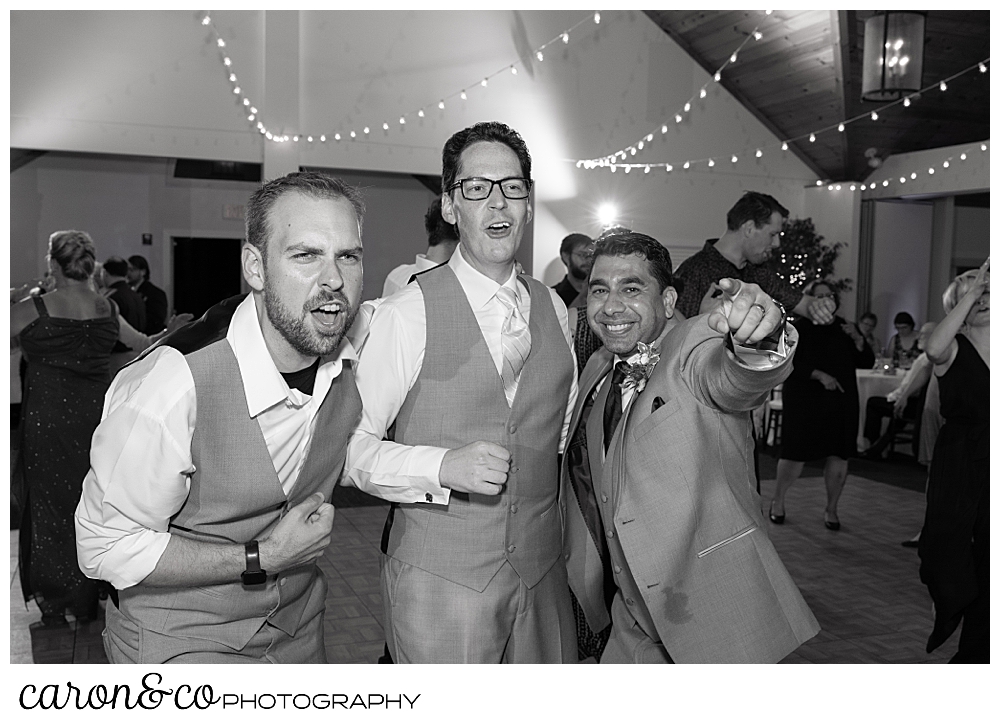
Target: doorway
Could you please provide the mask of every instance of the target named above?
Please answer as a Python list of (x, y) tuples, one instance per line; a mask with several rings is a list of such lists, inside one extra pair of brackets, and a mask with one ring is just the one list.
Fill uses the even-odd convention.
[(238, 238), (216, 238), (172, 236), (174, 295), (174, 308), (177, 313), (190, 313), (198, 319), (211, 305), (242, 292), (242, 273), (240, 267), (240, 254), (243, 240)]

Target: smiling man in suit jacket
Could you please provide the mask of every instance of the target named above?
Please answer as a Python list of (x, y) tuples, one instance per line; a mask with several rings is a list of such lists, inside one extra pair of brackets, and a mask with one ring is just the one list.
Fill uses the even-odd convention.
[(673, 313), (676, 299), (669, 252), (652, 237), (629, 231), (599, 239), (589, 283), (588, 321), (606, 346), (593, 355), (583, 373), (561, 477), (569, 580), (593, 630), (600, 631), (611, 621), (613, 627), (601, 663), (776, 663), (819, 631), (818, 625), (765, 533), (754, 476), (750, 414), (789, 373), (796, 334), (772, 299), (755, 285), (722, 279), (723, 299), (713, 313), (678, 322)]

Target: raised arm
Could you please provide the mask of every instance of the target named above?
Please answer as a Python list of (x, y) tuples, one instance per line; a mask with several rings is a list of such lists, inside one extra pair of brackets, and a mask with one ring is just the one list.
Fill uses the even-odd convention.
[(935, 372), (940, 375), (949, 367), (955, 356), (957, 350), (956, 335), (960, 330), (973, 306), (988, 288), (989, 282), (989, 259), (987, 259), (977, 272), (972, 286), (928, 337), (925, 348), (928, 359), (935, 365)]

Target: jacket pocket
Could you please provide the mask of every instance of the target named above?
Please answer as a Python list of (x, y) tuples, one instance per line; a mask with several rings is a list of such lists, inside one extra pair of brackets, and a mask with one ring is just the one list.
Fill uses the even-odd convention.
[(758, 529), (756, 523), (751, 525), (731, 536), (708, 547), (698, 553), (696, 557), (702, 558), (715, 551), (749, 534)]
[[(634, 428), (632, 434), (634, 439), (638, 440), (654, 429), (662, 422), (680, 410), (681, 406), (680, 399), (676, 397), (667, 401), (653, 412), (640, 421)], [(649, 401), (643, 400), (643, 404), (649, 404)]]

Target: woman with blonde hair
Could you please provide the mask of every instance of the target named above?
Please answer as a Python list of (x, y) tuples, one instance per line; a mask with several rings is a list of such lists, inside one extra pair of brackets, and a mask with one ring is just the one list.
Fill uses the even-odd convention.
[(921, 581), (926, 584), (934, 604), (934, 626), (927, 644), (928, 653), (938, 647), (962, 624), (958, 649), (951, 663), (989, 663), (989, 259), (977, 270), (958, 276), (944, 293), (943, 300), (947, 315), (928, 338), (925, 351), (939, 383), (940, 413), (944, 420), (936, 441), (929, 474), (925, 520), (918, 545)]

